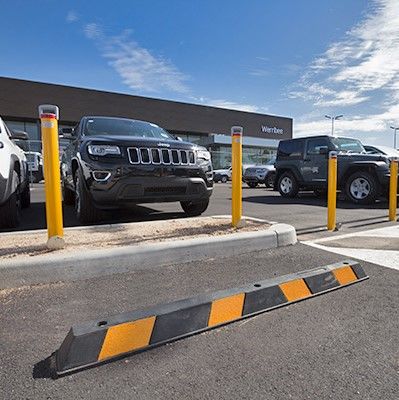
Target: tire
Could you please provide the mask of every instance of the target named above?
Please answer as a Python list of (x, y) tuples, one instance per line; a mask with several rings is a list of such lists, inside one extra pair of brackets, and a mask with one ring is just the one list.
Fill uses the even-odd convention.
[(27, 208), (29, 207), (31, 203), (30, 186), (28, 182), (27, 181), (24, 189), (21, 194), (21, 207), (23, 208)]
[(258, 183), (254, 182), (247, 182), (247, 185), (251, 188), (256, 188), (258, 185)]
[(228, 177), (224, 175), (224, 176), (221, 177), (221, 182), (223, 183), (227, 183), (228, 179)]
[(275, 172), (272, 172), (268, 174), (265, 181), (265, 186), (268, 188), (272, 188), (274, 187), (274, 183), (276, 176)]
[(184, 211), (187, 216), (192, 217), (198, 216), (205, 212), (208, 207), (209, 203), (209, 199), (198, 202), (190, 202), (192, 201), (185, 202), (181, 202), (180, 204)]
[(281, 196), (289, 198), (293, 198), (297, 196), (299, 190), (299, 186), (297, 181), (294, 175), (290, 172), (284, 172), (280, 177), (278, 183), (278, 189)]
[(371, 174), (365, 171), (358, 171), (349, 176), (345, 184), (345, 192), (346, 196), (352, 203), (359, 204), (373, 204), (379, 196), (380, 188), (376, 178)]
[(21, 198), (19, 190), (19, 179), (18, 174), (14, 171), (13, 175), (13, 179), (16, 180), (17, 186), (16, 190), (0, 208), (0, 226), (7, 228), (14, 228), (18, 226), (20, 222), (21, 217), (20, 213), (21, 211)]
[(62, 183), (62, 191), (63, 201), (65, 205), (74, 205), (75, 203), (75, 196), (74, 192), (65, 185), (64, 180)]
[(94, 223), (100, 220), (100, 213), (98, 209), (94, 206), (91, 198), (84, 184), (82, 173), (78, 170), (75, 177), (75, 209), (76, 215), (78, 219), (81, 223)]

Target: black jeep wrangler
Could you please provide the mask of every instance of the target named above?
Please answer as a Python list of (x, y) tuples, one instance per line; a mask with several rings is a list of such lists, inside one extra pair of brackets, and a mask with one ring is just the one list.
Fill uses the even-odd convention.
[(354, 203), (363, 204), (373, 203), (381, 195), (387, 195), (388, 191), (390, 173), (389, 166), (389, 160), (384, 156), (367, 154), (361, 142), (355, 139), (344, 137), (320, 136), (314, 136), (280, 141), (276, 161), (276, 179), (275, 184), (281, 195), (285, 197), (295, 197), (300, 189), (313, 190), (318, 194), (327, 194), (328, 155), (330, 151), (338, 152), (337, 163), (337, 188), (343, 191), (348, 199)]
[(113, 209), (129, 207), (133, 204), (143, 203), (179, 201), (186, 214), (190, 216), (200, 215), (207, 209), (213, 188), (213, 171), (209, 152), (204, 148), (181, 140), (153, 123), (129, 119), (93, 116), (84, 116), (75, 129), (67, 128), (62, 130), (63, 138), (69, 138), (70, 144), (65, 148), (61, 162), (61, 171), (63, 195), (65, 204), (74, 204), (78, 219), (83, 223), (96, 222), (100, 217), (99, 209)]

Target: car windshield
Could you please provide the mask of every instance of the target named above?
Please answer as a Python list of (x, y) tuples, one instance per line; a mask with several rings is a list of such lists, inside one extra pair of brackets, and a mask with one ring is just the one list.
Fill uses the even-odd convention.
[(352, 153), (365, 153), (366, 151), (360, 141), (356, 140), (357, 139), (343, 138), (332, 138), (331, 140), (335, 147), (337, 151), (341, 152)]
[(274, 165), (276, 161), (276, 157), (272, 157), (265, 165)]
[(174, 139), (169, 133), (155, 124), (147, 122), (128, 119), (104, 118), (91, 118), (85, 123), (84, 134), (88, 136), (109, 135), (114, 135), (129, 136), (149, 138), (154, 138), (163, 140)]

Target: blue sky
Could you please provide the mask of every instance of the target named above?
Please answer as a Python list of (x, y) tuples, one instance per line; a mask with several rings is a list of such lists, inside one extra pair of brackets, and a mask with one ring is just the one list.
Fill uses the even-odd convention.
[(344, 118), (336, 123), (337, 133), (360, 138), (367, 142), (392, 145), (392, 133), (388, 126), (399, 124), (399, 0), (393, 0), (289, 0), (271, 1), (180, 0), (80, 1), (16, 1), (1, 4), (0, 45), (0, 75), (147, 96), (294, 117), (294, 135), (329, 133), (330, 125), (324, 114), (344, 114)]

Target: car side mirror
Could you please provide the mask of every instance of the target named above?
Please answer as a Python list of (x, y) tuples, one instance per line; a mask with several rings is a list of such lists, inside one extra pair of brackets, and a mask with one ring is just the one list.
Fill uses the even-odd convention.
[(18, 130), (12, 130), (11, 133), (11, 139), (14, 140), (29, 140), (29, 136), (27, 132), (22, 131)]
[(62, 128), (60, 131), (60, 138), (69, 139), (73, 139), (75, 136), (75, 132), (74, 128), (70, 127), (65, 127), (67, 128)]
[(328, 155), (329, 151), (328, 147), (326, 146), (322, 146), (324, 147), (320, 147), (319, 150), (319, 154), (324, 155)]
[(175, 136), (175, 139), (179, 141), (183, 141), (183, 139), (181, 137), (177, 136)]

